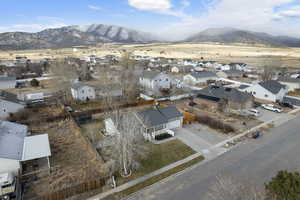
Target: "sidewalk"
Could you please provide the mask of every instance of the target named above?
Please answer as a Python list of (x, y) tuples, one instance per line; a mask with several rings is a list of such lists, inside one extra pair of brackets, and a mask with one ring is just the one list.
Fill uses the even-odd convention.
[[(102, 193), (88, 199), (89, 200), (99, 200), (104, 198), (112, 194), (117, 193), (134, 186), (138, 184), (147, 180), (148, 179), (163, 173), (178, 166), (188, 162), (202, 155), (206, 156), (204, 161), (198, 164), (202, 164), (209, 161), (213, 159), (213, 157), (209, 156), (204, 153), (199, 152), (184, 159), (171, 164), (167, 166), (153, 172), (137, 179), (124, 184), (106, 192)], [(282, 117), (279, 117), (254, 127), (247, 131), (215, 145), (208, 149), (208, 152), (205, 153), (209, 154), (212, 153), (217, 157), (221, 155), (227, 151), (221, 152), (215, 152), (215, 149), (223, 146), (229, 142), (231, 142), (245, 136), (249, 133), (254, 131), (268, 124), (277, 122), (278, 120), (282, 120)], [(296, 109), (288, 113), (288, 114), (292, 114), (296, 112), (300, 111), (300, 109)], [(191, 169), (195, 166), (192, 166), (182, 171), (185, 171), (189, 169)], [(284, 122), (288, 122), (285, 119)], [(288, 121), (290, 120), (292, 119), (288, 119)], [(297, 117), (296, 115), (295, 118)]]
[(163, 173), (178, 166), (186, 163), (202, 155), (202, 153), (196, 153), (182, 160), (178, 161), (160, 169), (153, 172), (142, 177), (141, 177), (129, 182), (115, 188), (106, 192), (99, 194), (90, 198), (87, 199), (89, 200), (99, 200), (104, 198), (112, 194), (117, 193), (134, 186), (147, 180), (153, 177)]

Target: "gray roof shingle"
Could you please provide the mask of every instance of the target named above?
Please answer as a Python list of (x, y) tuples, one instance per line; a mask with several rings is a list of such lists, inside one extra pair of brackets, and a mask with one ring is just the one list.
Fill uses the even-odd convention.
[(0, 158), (3, 158), (17, 160), (21, 160), (23, 151), (24, 139), (27, 136), (28, 128), (27, 126), (10, 122), (6, 121), (0, 121)]
[(162, 72), (152, 71), (144, 71), (142, 75), (143, 78), (152, 80), (153, 79)]
[(261, 86), (274, 94), (276, 94), (282, 89), (286, 88), (287, 87), (283, 85), (277, 81), (271, 80), (267, 81), (261, 82), (258, 84), (261, 85)]
[(200, 72), (195, 72), (191, 73), (191, 77), (192, 76), (198, 79), (199, 78), (208, 78), (217, 77), (216, 73), (208, 71), (202, 71)]
[(137, 113), (143, 122), (143, 123), (149, 127), (158, 126), (164, 124), (165, 124), (170, 120), (183, 116), (177, 109), (175, 106), (171, 106), (167, 107), (160, 107), (148, 109), (144, 111), (140, 112)]
[(228, 88), (220, 86), (209, 86), (199, 91), (197, 96), (199, 97), (204, 96), (202, 95), (221, 99), (225, 99), (230, 101), (239, 102), (244, 102), (248, 100), (253, 97), (250, 94), (242, 92), (234, 88)]

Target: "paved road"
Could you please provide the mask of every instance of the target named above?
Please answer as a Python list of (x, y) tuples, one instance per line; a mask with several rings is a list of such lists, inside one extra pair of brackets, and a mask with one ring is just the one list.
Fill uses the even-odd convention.
[(300, 170), (300, 117), (299, 117), (271, 130), (271, 132), (259, 139), (250, 141), (235, 148), (216, 159), (206, 163), (176, 177), (173, 177), (163, 183), (157, 184), (129, 198), (129, 199), (154, 200), (160, 199), (163, 200), (203, 200), (210, 199), (206, 196), (209, 188), (215, 181), (217, 176), (231, 176), (236, 179), (245, 180), (250, 180), (262, 185), (279, 171), (283, 169), (292, 170)]

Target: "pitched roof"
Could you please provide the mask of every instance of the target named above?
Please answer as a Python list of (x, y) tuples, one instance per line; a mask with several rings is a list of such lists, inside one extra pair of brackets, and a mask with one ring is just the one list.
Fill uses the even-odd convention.
[(242, 92), (234, 88), (228, 88), (220, 86), (209, 86), (199, 91), (197, 97), (206, 96), (213, 97), (219, 99), (224, 99), (236, 102), (244, 102), (250, 99), (251, 97), (251, 95), (247, 93)]
[(198, 79), (199, 78), (204, 78), (213, 77), (217, 77), (216, 73), (208, 71), (202, 71), (200, 72), (192, 72), (191, 75), (192, 76)]
[(150, 80), (155, 78), (155, 77), (161, 73), (162, 72), (152, 71), (144, 71), (142, 75), (142, 77), (146, 79), (150, 79)]
[(73, 83), (71, 87), (72, 88), (76, 90), (80, 89), (81, 88), (86, 86), (90, 87), (92, 87), (88, 85), (81, 82), (75, 82), (77, 83)]
[(24, 139), (26, 136), (28, 131), (28, 127), (24, 125), (19, 124), (6, 121), (0, 121), (0, 158), (12, 159), (17, 160), (21, 160), (22, 158), (23, 151)]
[(273, 93), (274, 94), (276, 94), (282, 89), (287, 87), (283, 85), (277, 81), (271, 80), (267, 81), (261, 82), (258, 84), (260, 85), (267, 90)]
[(143, 122), (143, 123), (149, 127), (157, 126), (168, 123), (168, 121), (175, 118), (176, 118), (184, 116), (179, 112), (175, 106), (170, 106), (168, 107), (160, 107), (148, 109), (144, 111), (140, 112), (137, 113)]
[(15, 81), (16, 79), (16, 77), (2, 76), (0, 76), (0, 81)]
[(243, 74), (243, 72), (239, 70), (229, 69), (231, 70), (227, 70), (223, 72), (226, 73), (228, 75), (238, 75), (236, 74), (241, 75)]
[(296, 83), (300, 83), (300, 78), (296, 78), (286, 77), (279, 77), (277, 81), (281, 82)]

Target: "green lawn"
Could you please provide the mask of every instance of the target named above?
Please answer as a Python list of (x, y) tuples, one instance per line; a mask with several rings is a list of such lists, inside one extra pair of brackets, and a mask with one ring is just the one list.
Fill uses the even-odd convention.
[(133, 173), (129, 178), (124, 178), (118, 177), (117, 180), (118, 185), (120, 185), (126, 182), (130, 181), (147, 174), (157, 170), (170, 164), (183, 159), (191, 155), (196, 153), (195, 151), (188, 146), (183, 143), (179, 140), (173, 140), (171, 141), (157, 145), (152, 143), (148, 143), (150, 152), (146, 159), (140, 159), (139, 162), (140, 163), (142, 167), (138, 170), (134, 172)]
[(106, 197), (104, 200), (115, 200), (123, 198), (140, 190), (142, 190), (142, 189), (152, 185), (168, 177), (196, 164), (204, 160), (204, 156), (200, 156), (184, 164), (178, 166), (159, 175), (153, 177), (145, 181), (127, 189), (123, 191)]

